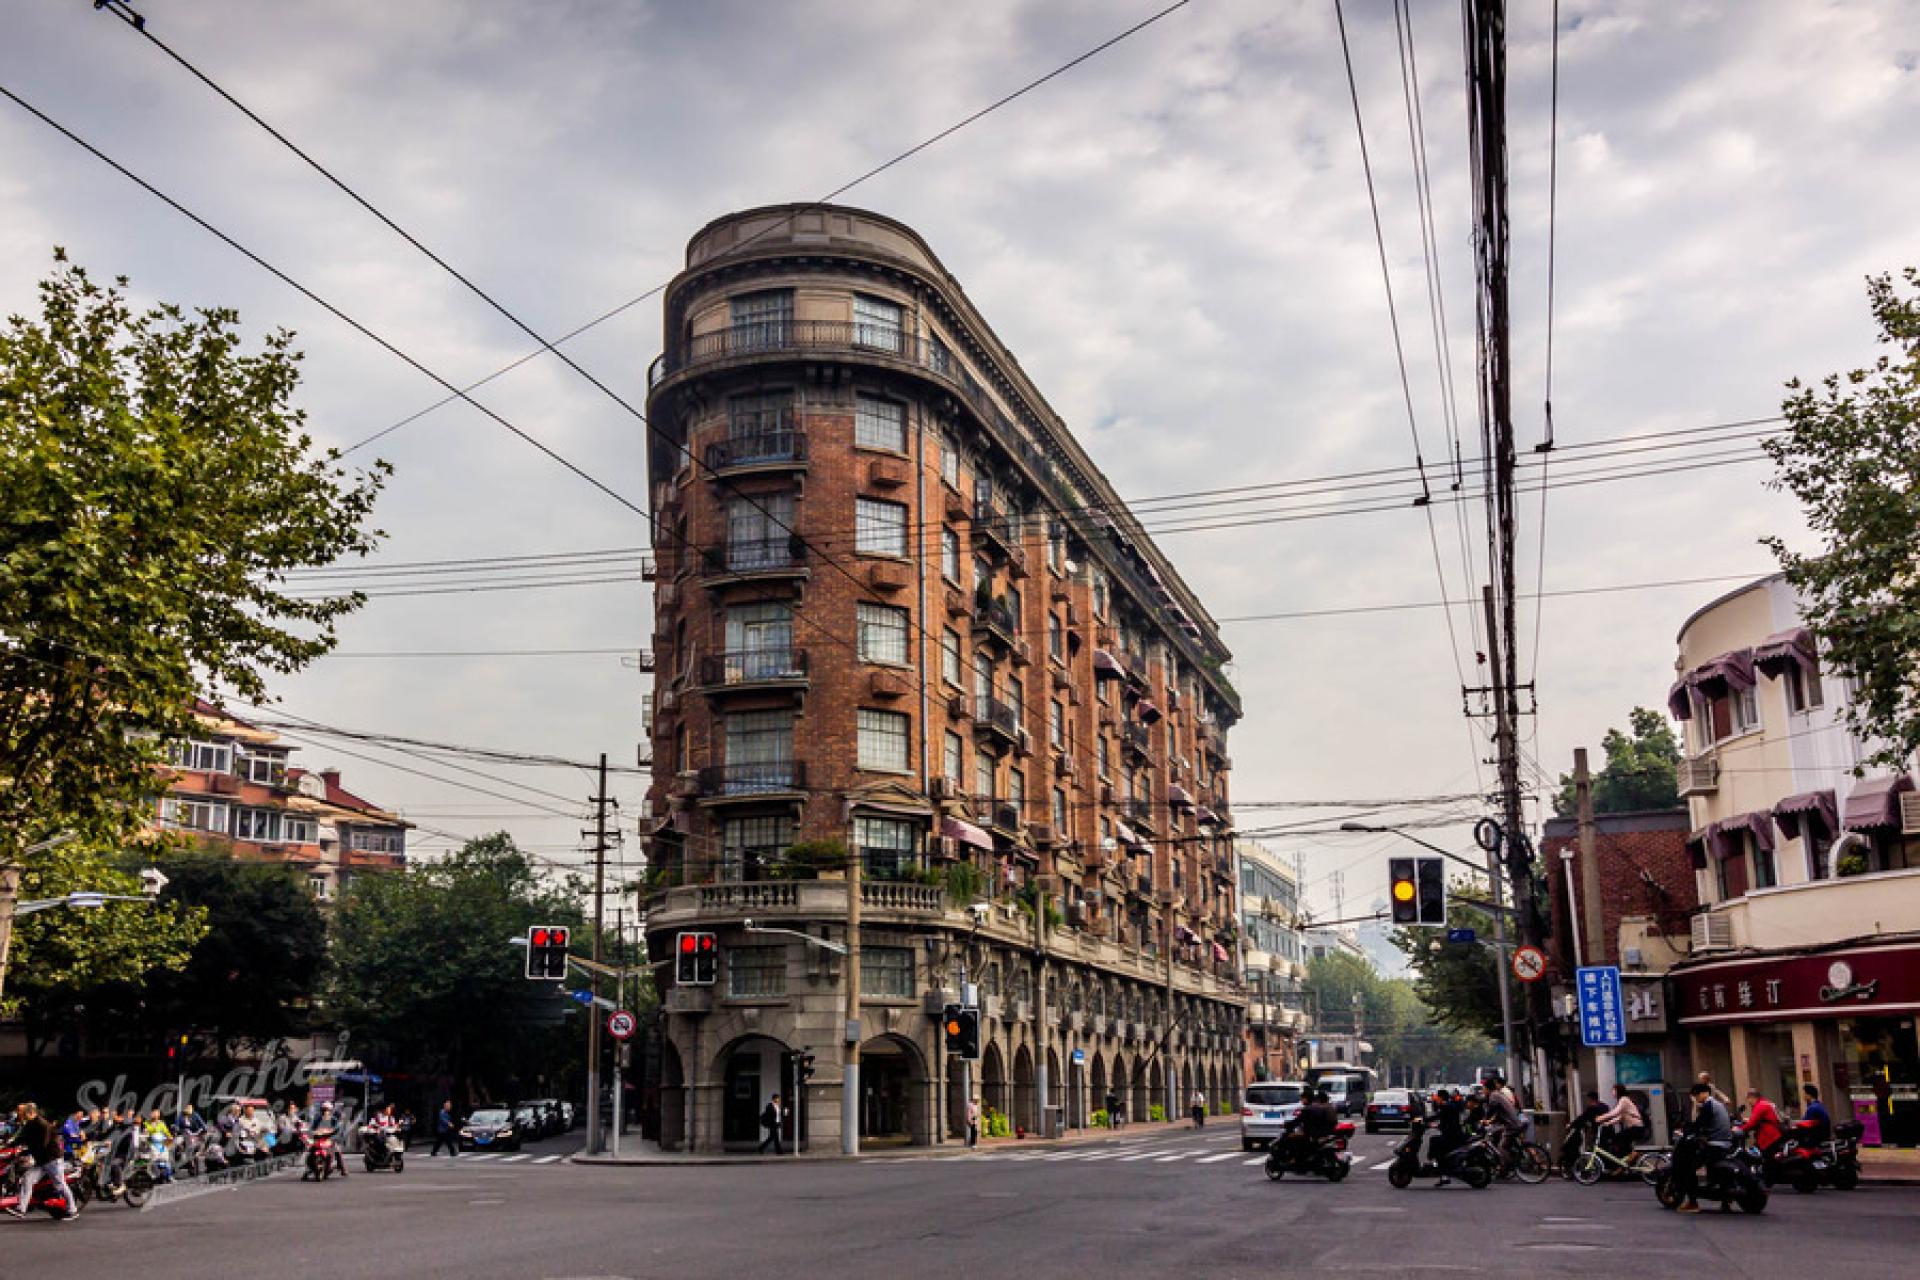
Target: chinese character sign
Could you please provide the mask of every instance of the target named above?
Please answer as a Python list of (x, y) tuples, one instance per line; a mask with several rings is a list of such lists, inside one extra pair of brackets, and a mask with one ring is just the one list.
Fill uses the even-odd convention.
[(1581, 967), (1577, 972), (1576, 980), (1582, 1041), (1586, 1047), (1619, 1047), (1626, 1043), (1625, 1022), (1620, 971), (1614, 966)]

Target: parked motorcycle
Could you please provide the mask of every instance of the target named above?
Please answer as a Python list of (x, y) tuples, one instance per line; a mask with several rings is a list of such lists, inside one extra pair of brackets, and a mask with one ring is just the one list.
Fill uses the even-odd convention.
[(1485, 1189), (1493, 1182), (1498, 1161), (1496, 1154), (1484, 1139), (1475, 1138), (1448, 1152), (1437, 1161), (1421, 1159), (1422, 1141), (1429, 1124), (1419, 1117), (1410, 1121), (1409, 1134), (1396, 1150), (1394, 1160), (1387, 1170), (1388, 1183), (1396, 1189), (1405, 1189), (1417, 1178), (1443, 1178), (1457, 1179), (1474, 1189)]
[(1340, 1122), (1331, 1136), (1310, 1139), (1292, 1129), (1270, 1142), (1264, 1165), (1265, 1174), (1270, 1180), (1279, 1181), (1287, 1173), (1322, 1176), (1333, 1182), (1343, 1180), (1350, 1170), (1352, 1157), (1347, 1148), (1354, 1131), (1352, 1122)]
[[(1724, 1213), (1736, 1202), (1744, 1213), (1754, 1214), (1763, 1213), (1769, 1198), (1762, 1176), (1760, 1156), (1750, 1147), (1736, 1147), (1722, 1156), (1711, 1160), (1697, 1174), (1699, 1201), (1717, 1201)], [(1656, 1196), (1663, 1207), (1677, 1210), (1684, 1198), (1677, 1171), (1699, 1161), (1704, 1146), (1695, 1135), (1688, 1133), (1675, 1143), (1671, 1163), (1655, 1183)]]
[(1858, 1122), (1837, 1125), (1823, 1142), (1810, 1129), (1797, 1126), (1775, 1149), (1765, 1163), (1764, 1174), (1767, 1185), (1787, 1184), (1801, 1194), (1812, 1193), (1819, 1185), (1828, 1185), (1842, 1191), (1857, 1188), (1860, 1178), (1859, 1143), (1865, 1128)]
[[(34, 1163), (23, 1147), (0, 1145), (0, 1211), (10, 1211), (19, 1205), (21, 1188), (28, 1170)], [(74, 1200), (63, 1194), (51, 1179), (43, 1177), (36, 1182), (28, 1210), (40, 1209), (58, 1220), (73, 1217), (79, 1212)], [(73, 1175), (69, 1165), (69, 1179)]]
[(379, 1129), (369, 1125), (360, 1130), (363, 1147), (363, 1161), (366, 1172), (371, 1173), (390, 1169), (396, 1173), (404, 1171), (405, 1141), (399, 1134)]

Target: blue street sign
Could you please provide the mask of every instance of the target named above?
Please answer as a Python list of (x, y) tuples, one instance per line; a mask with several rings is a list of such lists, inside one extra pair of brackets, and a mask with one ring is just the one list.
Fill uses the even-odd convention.
[(1625, 1018), (1620, 970), (1612, 965), (1579, 968), (1575, 976), (1583, 1045), (1589, 1047), (1620, 1047), (1626, 1043)]
[(568, 997), (574, 1001), (584, 1006), (591, 1006), (595, 1000), (590, 990), (574, 990), (567, 992)]
[(1446, 939), (1448, 943), (1472, 943), (1476, 941), (1477, 937), (1475, 930), (1471, 928), (1451, 928), (1447, 930)]
[(1071, 1061), (1075, 1064), (1083, 1064), (1085, 1061), (1085, 1053), (1083, 1049), (1075, 1048), (1071, 1054)]

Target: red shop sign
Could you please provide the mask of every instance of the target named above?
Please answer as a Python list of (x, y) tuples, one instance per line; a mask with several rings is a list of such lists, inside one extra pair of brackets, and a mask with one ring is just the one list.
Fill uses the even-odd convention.
[(1797, 956), (1712, 962), (1672, 972), (1674, 1012), (1682, 1025), (1879, 1015), (1920, 1010), (1920, 945), (1848, 948)]

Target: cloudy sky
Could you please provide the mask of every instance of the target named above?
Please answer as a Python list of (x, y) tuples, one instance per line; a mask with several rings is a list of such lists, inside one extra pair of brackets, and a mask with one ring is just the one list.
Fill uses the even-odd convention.
[[(1406, 466), (1413, 460), (1332, 0), (1198, 0), (846, 196), (918, 228), (1129, 499)], [(1112, 0), (622, 3), (150, 1), (150, 28), (546, 334), (567, 331), (667, 281), (702, 223), (740, 206), (814, 199), (1161, 8)], [(1574, 446), (1776, 414), (1785, 379), (1866, 363), (1873, 351), (1862, 277), (1917, 262), (1920, 9), (1904, 3), (1566, 1), (1561, 7), (1554, 408), (1562, 477), (1604, 464)], [(80, 0), (0, 0), (0, 81), (448, 378), (468, 383), (527, 353), (527, 340), (129, 29)], [(377, 599), (343, 628), (342, 652), (281, 687), (286, 711), (336, 727), (632, 764), (644, 678), (616, 653), (422, 658), (367, 655), (511, 649), (641, 649), (650, 630), (646, 589), (625, 583)], [(1749, 462), (1549, 491), (1539, 579), (1540, 497), (1523, 501), (1523, 580), (1555, 591), (1729, 576), (1727, 581), (1548, 599), (1541, 622), (1530, 755), (1553, 775), (1636, 704), (1661, 705), (1680, 620), (1738, 576), (1768, 571), (1763, 533), (1805, 540), (1792, 501), (1765, 489), (1766, 463)], [(1248, 716), (1233, 738), (1235, 796), (1246, 802), (1431, 797), (1490, 786), (1485, 743), (1466, 726), (1443, 612), (1420, 609), (1226, 622)], [(318, 439), (344, 447), (439, 400), (435, 386), (8, 103), (0, 100), (0, 308), (29, 311), (54, 244), (100, 274), (128, 274), (139, 298), (237, 306), (249, 328), (293, 327), (307, 354), (302, 400)], [(463, 404), (425, 415), (367, 449), (397, 468), (379, 511), (390, 563), (640, 546), (644, 523)], [(1413, 508), (1165, 534), (1161, 544), (1218, 618), (1231, 619), (1437, 601), (1471, 594), (1454, 507), (1438, 506), (1433, 527)], [(1350, 0), (1347, 17), (1423, 453), (1448, 454), (1391, 3)], [(441, 832), (508, 828), (549, 858), (577, 862), (585, 774), (465, 763), (517, 786), (362, 745), (313, 744), (301, 756)], [(1517, 424), (1524, 449), (1543, 434), (1551, 25), (1546, 2), (1513, 4), (1509, 42)], [(1440, 275), (1463, 424), (1473, 441), (1470, 214), (1457, 5), (1412, 2)], [(641, 426), (550, 358), (491, 383), (479, 398), (639, 503), (645, 493)], [(568, 344), (573, 356), (636, 403), (661, 342), (658, 302), (642, 302)], [(1323, 908), (1341, 871), (1349, 910), (1380, 892), (1388, 836), (1274, 840), (1300, 856)], [(1634, 457), (1643, 466), (1728, 455), (1742, 440)], [(500, 793), (485, 796), (344, 753), (349, 750)], [(1207, 510), (1241, 520), (1320, 498)], [(1319, 816), (1246, 808), (1242, 827)], [(1533, 660), (1534, 604), (1521, 620), (1523, 668)], [(615, 788), (637, 814), (644, 780), (628, 775)], [(1468, 666), (1475, 648), (1464, 609), (1454, 624)]]

